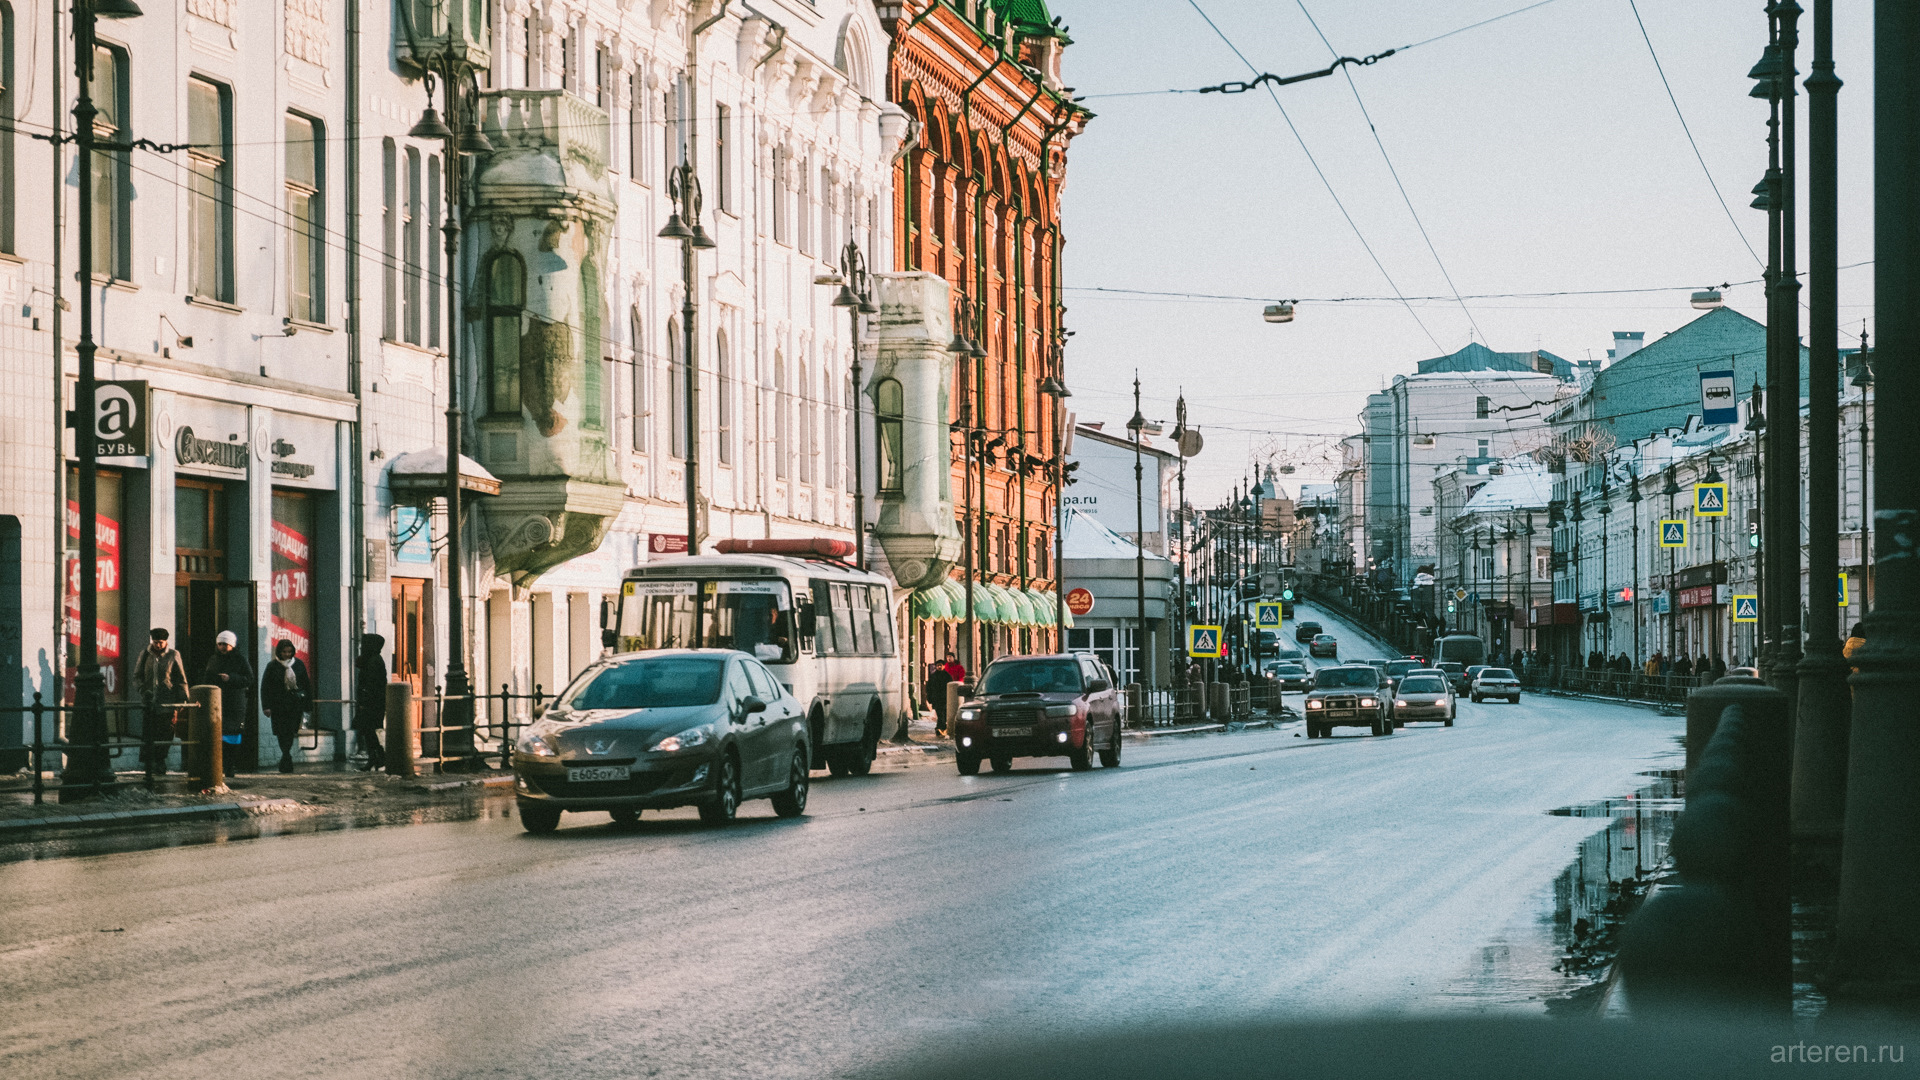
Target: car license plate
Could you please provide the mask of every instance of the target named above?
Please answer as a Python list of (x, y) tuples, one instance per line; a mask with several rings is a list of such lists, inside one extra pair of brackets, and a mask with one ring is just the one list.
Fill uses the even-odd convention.
[(1031, 737), (1033, 733), (1033, 727), (1029, 726), (1019, 727), (997, 727), (992, 729), (992, 734), (997, 738)]
[(624, 765), (619, 766), (599, 766), (569, 767), (567, 778), (569, 782), (591, 782), (622, 781), (630, 779), (630, 768)]

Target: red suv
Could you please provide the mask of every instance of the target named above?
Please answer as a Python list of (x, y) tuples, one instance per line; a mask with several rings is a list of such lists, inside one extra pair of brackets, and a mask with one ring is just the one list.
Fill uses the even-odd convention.
[(973, 693), (961, 703), (954, 727), (957, 768), (962, 775), (977, 775), (982, 759), (990, 761), (995, 772), (1010, 771), (1013, 757), (1067, 756), (1075, 770), (1090, 770), (1096, 752), (1102, 765), (1112, 769), (1120, 764), (1122, 739), (1119, 697), (1107, 668), (1093, 657), (1077, 654), (1004, 657), (990, 664)]

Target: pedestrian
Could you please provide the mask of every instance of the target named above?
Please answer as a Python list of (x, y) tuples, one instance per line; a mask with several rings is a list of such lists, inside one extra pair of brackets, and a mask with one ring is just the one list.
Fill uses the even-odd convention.
[(142, 742), (141, 758), (145, 769), (147, 787), (151, 790), (158, 778), (166, 774), (168, 757), (175, 734), (178, 710), (168, 707), (186, 702), (189, 698), (185, 668), (180, 653), (169, 645), (170, 632), (163, 627), (150, 630), (151, 645), (140, 656), (136, 664), (133, 679), (143, 707)]
[(1715, 681), (1725, 676), (1727, 669), (1727, 665), (1725, 659), (1719, 656), (1715, 656), (1712, 661), (1712, 676)]
[(1692, 672), (1692, 665), (1690, 660), (1683, 654), (1676, 661), (1673, 667), (1673, 673), (1678, 676), (1683, 678), (1691, 676)]
[(384, 728), (388, 671), (382, 653), (385, 643), (384, 637), (376, 633), (363, 633), (355, 669), (354, 709), (351, 724), (358, 741), (359, 749), (367, 757), (362, 772), (384, 768), (384, 754), (379, 735)]
[(296, 647), (290, 639), (283, 638), (275, 645), (274, 658), (263, 671), (260, 682), (260, 703), (270, 722), (281, 751), (277, 770), (283, 774), (293, 772), (292, 750), (298, 741), (300, 726), (311, 704), (312, 685), (307, 666), (298, 658)]
[(936, 733), (942, 735), (946, 734), (948, 726), (947, 703), (947, 687), (954, 681), (947, 669), (947, 662), (953, 661), (953, 655), (948, 653), (943, 663), (931, 666), (923, 686), (924, 699), (930, 704), (936, 716)]
[(252, 705), (253, 672), (245, 657), (237, 651), (237, 636), (231, 631), (221, 631), (216, 636), (214, 654), (208, 662), (201, 682), (219, 687), (222, 697), (223, 773), (229, 777), (236, 776), (239, 752)]

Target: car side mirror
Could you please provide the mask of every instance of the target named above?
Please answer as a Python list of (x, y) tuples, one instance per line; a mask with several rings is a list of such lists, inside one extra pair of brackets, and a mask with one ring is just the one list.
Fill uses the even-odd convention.
[(1085, 693), (1097, 693), (1104, 692), (1111, 689), (1111, 684), (1107, 681), (1103, 679), (1093, 679), (1088, 682), (1085, 687)]
[(743, 714), (750, 714), (764, 712), (767, 708), (767, 704), (761, 697), (750, 695), (742, 699), (741, 704)]

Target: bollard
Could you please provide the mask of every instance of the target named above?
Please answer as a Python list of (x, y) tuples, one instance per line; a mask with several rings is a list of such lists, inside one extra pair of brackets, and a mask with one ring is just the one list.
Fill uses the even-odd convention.
[(1214, 721), (1224, 723), (1232, 718), (1231, 704), (1229, 694), (1230, 686), (1223, 682), (1207, 683), (1209, 716)]
[(188, 790), (198, 792), (219, 790), (223, 787), (222, 696), (218, 685), (193, 685), (189, 692), (196, 707), (190, 710), (189, 737), (185, 762)]
[(386, 729), (387, 743), (385, 759), (387, 772), (391, 775), (410, 778), (415, 777), (415, 745), (418, 703), (407, 681), (390, 681), (386, 688)]
[(1124, 709), (1122, 720), (1123, 726), (1143, 726), (1146, 698), (1146, 689), (1139, 682), (1126, 684), (1123, 691)]
[(954, 726), (957, 722), (959, 709), (962, 698), (962, 685), (957, 682), (949, 682), (944, 686), (945, 700), (945, 708), (944, 715), (947, 721), (949, 735), (955, 730)]
[(1629, 921), (1622, 938), (1619, 965), (1636, 1016), (1674, 1009), (1756, 1008), (1784, 1018), (1791, 1010), (1793, 992), (1788, 758), (1791, 736), (1787, 695), (1768, 687), (1720, 687), (1739, 694), (1714, 715), (1715, 727), (1687, 776), (1687, 806), (1675, 829), (1671, 849), (1677, 873), (1675, 882), (1658, 890)]
[(1776, 693), (1761, 680), (1744, 676), (1724, 678), (1689, 695), (1686, 701), (1686, 769), (1689, 780), (1701, 754), (1712, 738), (1722, 712), (1728, 705), (1767, 698)]

